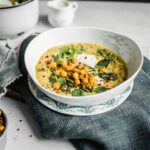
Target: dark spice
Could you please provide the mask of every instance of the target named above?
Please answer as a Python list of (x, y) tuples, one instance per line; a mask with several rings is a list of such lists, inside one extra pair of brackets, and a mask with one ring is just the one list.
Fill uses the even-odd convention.
[(30, 139), (32, 136), (33, 135), (29, 135)]
[(46, 63), (47, 65), (51, 63), (51, 60), (47, 60)]
[(20, 131), (19, 127), (17, 130), (18, 131)]
[(46, 55), (45, 58), (48, 58), (50, 56)]

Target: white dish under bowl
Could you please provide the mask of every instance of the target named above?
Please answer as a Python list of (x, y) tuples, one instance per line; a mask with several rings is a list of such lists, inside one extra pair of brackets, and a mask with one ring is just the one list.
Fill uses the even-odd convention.
[[(39, 89), (40, 90), (48, 96), (55, 100), (60, 102), (63, 103), (74, 105), (95, 105), (100, 103), (105, 102), (120, 94), (126, 90), (128, 86), (132, 83), (139, 72), (143, 63), (143, 56), (141, 51), (137, 44), (134, 41), (127, 37), (119, 34), (108, 31), (102, 30), (98, 28), (90, 27), (64, 27), (62, 28), (58, 28), (47, 31), (41, 34), (31, 41), (31, 43), (29, 44), (25, 53), (25, 64), (28, 72), (30, 76)], [(35, 67), (37, 62), (42, 54), (48, 50), (51, 47), (63, 44), (69, 43), (73, 43), (75, 42), (89, 42), (93, 43), (102, 44), (116, 52), (119, 55), (123, 58), (127, 66), (128, 74), (128, 78), (126, 81), (114, 88), (105, 92), (93, 95), (87, 96), (66, 96), (58, 94), (48, 90), (41, 86), (36, 77)]]
[(133, 87), (133, 83), (131, 83), (129, 87), (122, 93), (111, 99), (106, 102), (98, 104), (99, 105), (71, 105), (58, 102), (49, 97), (39, 90), (29, 76), (28, 81), (29, 88), (35, 98), (42, 104), (48, 108), (57, 112), (68, 115), (81, 116), (87, 116), (101, 114), (109, 111), (112, 110), (120, 105), (127, 99), (131, 92)]

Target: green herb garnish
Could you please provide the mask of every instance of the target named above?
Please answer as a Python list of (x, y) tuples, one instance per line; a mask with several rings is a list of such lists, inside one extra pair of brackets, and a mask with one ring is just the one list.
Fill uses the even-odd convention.
[(60, 76), (57, 80), (57, 82), (59, 82), (62, 86), (67, 84), (67, 82), (65, 78), (61, 77)]
[(67, 82), (65, 78), (61, 77), (57, 77), (52, 75), (52, 76), (49, 77), (49, 82), (55, 83), (53, 82), (59, 82), (62, 86), (67, 84)]
[(72, 91), (72, 95), (75, 96), (81, 96), (86, 95), (86, 92), (84, 90), (80, 89), (74, 89), (74, 91)]
[(117, 80), (118, 76), (117, 78), (117, 74), (113, 73), (101, 73), (97, 74), (100, 75), (98, 76), (106, 80), (110, 80), (114, 81)]
[(92, 91), (96, 93), (100, 93), (106, 91), (107, 89), (108, 88), (102, 86), (100, 87), (94, 88)]
[(75, 48), (63, 47), (60, 51), (60, 52), (55, 58), (56, 63), (59, 64), (61, 60), (65, 59), (69, 62), (72, 58), (73, 59), (75, 55), (80, 54), (81, 54), (81, 50)]
[(107, 67), (111, 61), (111, 60), (104, 59), (100, 61), (95, 65), (96, 70), (97, 69), (99, 69), (101, 67)]
[(49, 82), (53, 82), (51, 83), (57, 82), (57, 77), (52, 75), (52, 76), (49, 77)]

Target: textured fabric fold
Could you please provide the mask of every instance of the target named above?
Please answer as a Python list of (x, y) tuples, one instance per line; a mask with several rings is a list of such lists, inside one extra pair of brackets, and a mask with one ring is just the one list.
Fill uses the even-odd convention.
[(40, 131), (43, 138), (50, 139), (69, 139), (77, 149), (82, 150), (93, 150), (106, 149), (111, 150), (115, 149), (128, 150), (126, 149), (135, 150), (139, 150), (143, 149), (145, 150), (150, 149), (150, 92), (149, 94), (150, 88), (150, 82), (148, 74), (150, 71), (150, 62), (145, 59), (143, 67), (147, 65), (147, 70), (141, 70), (135, 81), (133, 90), (131, 94), (123, 104), (116, 108), (106, 113), (93, 116), (82, 117), (74, 116), (69, 116), (58, 113), (47, 108), (38, 102), (33, 96), (28, 87), (27, 79), (23, 77), (23, 78), (17, 81), (16, 85), (21, 91), (26, 101), (33, 111), (34, 116)]
[(4, 46), (0, 45), (0, 96), (4, 95), (6, 92), (6, 86), (10, 84), (14, 81), (21, 76), (20, 72), (18, 68), (18, 61), (14, 50), (12, 49), (10, 49)]

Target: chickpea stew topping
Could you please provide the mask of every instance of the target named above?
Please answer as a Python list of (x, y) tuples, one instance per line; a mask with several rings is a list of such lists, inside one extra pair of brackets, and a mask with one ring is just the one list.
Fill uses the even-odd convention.
[(126, 66), (123, 60), (115, 53), (111, 50), (101, 45), (96, 44), (92, 43), (71, 43), (73, 44), (68, 44), (54, 47), (49, 49), (46, 53), (43, 54), (39, 60), (36, 66), (36, 75), (39, 82), (42, 86), (46, 88), (59, 94), (66, 95), (79, 96), (90, 95), (103, 92), (107, 90), (111, 89), (126, 80), (127, 76), (127, 71)]

